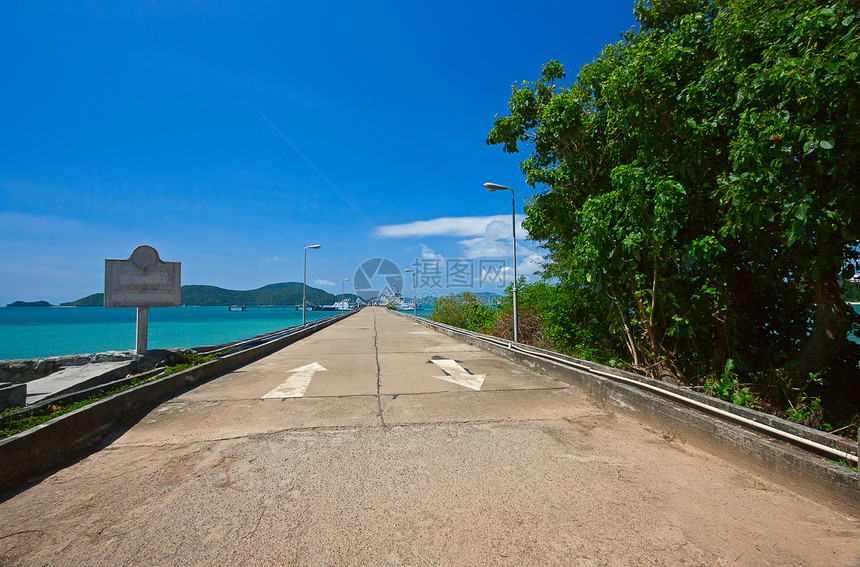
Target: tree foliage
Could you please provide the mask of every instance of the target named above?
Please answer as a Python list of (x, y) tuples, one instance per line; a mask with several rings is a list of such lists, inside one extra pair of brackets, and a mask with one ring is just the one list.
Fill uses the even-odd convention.
[(840, 280), (853, 276), (858, 266), (857, 244), (860, 237), (860, 106), (858, 102), (860, 67), (860, 3), (848, 0), (649, 0), (635, 4), (640, 30), (626, 32), (618, 44), (608, 46), (568, 84), (562, 64), (548, 62), (537, 81), (514, 86), (507, 116), (497, 117), (487, 141), (511, 152), (531, 148), (521, 168), (529, 185), (546, 187), (526, 205), (526, 229), (548, 249), (545, 275), (595, 292), (595, 309), (611, 314), (636, 367), (653, 375), (700, 383), (731, 368), (738, 374), (752, 373), (789, 401), (812, 376), (839, 368), (857, 377), (857, 347), (845, 338), (859, 319), (841, 298)]
[(843, 298), (848, 302), (856, 303), (860, 303), (860, 281), (843, 281), (842, 284), (843, 294)]
[[(522, 277), (518, 284), (518, 322), (519, 340), (524, 343), (573, 356), (582, 359), (600, 362), (612, 365), (620, 365), (629, 360), (622, 341), (613, 330), (614, 322), (610, 314), (595, 307), (599, 305), (599, 299), (590, 287), (559, 283), (538, 282), (528, 283)], [(508, 286), (504, 300), (500, 301), (498, 318), (491, 334), (512, 340), (513, 318), (512, 286)]]
[[(520, 278), (518, 285), (518, 338), (519, 342), (571, 355), (580, 358), (621, 366), (627, 359), (623, 344), (612, 331), (613, 322), (607, 314), (595, 308), (595, 296), (592, 288), (542, 282), (526, 283), (525, 278)], [(499, 302), (489, 304), (469, 292), (442, 297), (434, 301), (434, 312), (429, 315), (429, 319), (461, 328), (513, 340), (513, 294), (511, 285), (506, 290), (506, 294)]]
[(433, 304), (434, 308), (428, 319), (460, 328), (477, 332), (486, 333), (492, 329), (496, 316), (495, 306), (489, 305), (473, 294), (468, 292), (458, 293), (436, 299)]

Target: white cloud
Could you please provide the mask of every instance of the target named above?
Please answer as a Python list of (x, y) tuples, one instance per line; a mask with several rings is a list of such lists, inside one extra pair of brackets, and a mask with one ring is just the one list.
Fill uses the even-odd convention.
[[(474, 238), (459, 241), (466, 258), (497, 257), (511, 257), (513, 253), (511, 238), (512, 234), (510, 220), (505, 221), (494, 218), (485, 227), (481, 234)], [(522, 257), (534, 254), (522, 243), (529, 236), (520, 226), (517, 235), (517, 253)]]
[[(503, 233), (505, 225), (510, 232), (511, 222), (511, 217), (504, 215), (483, 217), (447, 217), (396, 225), (379, 226), (375, 230), (375, 235), (382, 238), (410, 238), (434, 236), (453, 236), (457, 237), (476, 236), (483, 234), (490, 230), (492, 235)], [(517, 215), (518, 237), (528, 238), (522, 227), (523, 215)]]
[(322, 279), (318, 279), (313, 282), (317, 285), (325, 286), (327, 287), (331, 287), (335, 286), (335, 283), (327, 280)]
[(485, 257), (501, 257), (512, 256), (512, 247), (510, 242), (505, 242), (481, 236), (481, 237), (458, 241), (463, 248), (464, 257), (471, 259)]
[[(513, 255), (511, 216), (505, 215), (482, 217), (447, 217), (396, 225), (381, 226), (376, 228), (376, 235), (383, 238), (415, 238), (434, 236), (469, 237), (458, 241), (461, 248), (461, 258), (472, 260), (483, 258), (507, 258), (507, 266), (500, 269), (509, 281), (513, 276), (513, 267), (509, 265)], [(529, 236), (522, 226), (524, 215), (517, 215), (517, 253), (518, 259), (517, 276), (533, 277), (543, 261), (543, 257), (525, 244)], [(421, 258), (426, 259), (443, 259), (442, 255), (436, 253), (426, 245), (421, 244)], [(480, 274), (481, 279), (489, 279), (493, 275), (489, 273)]]
[[(542, 266), (544, 258), (538, 253), (523, 249), (526, 253), (519, 256), (520, 262), (517, 267), (519, 275), (533, 276)], [(518, 252), (521, 252), (519, 245), (518, 247)]]
[[(512, 235), (512, 229), (511, 220), (508, 218), (500, 219), (496, 218), (487, 224), (481, 236), (494, 239), (509, 239)], [(523, 219), (519, 218), (517, 225), (517, 233), (518, 239), (526, 238), (527, 236), (521, 224)]]
[(443, 259), (443, 256), (434, 252), (434, 251), (425, 245), (421, 243), (421, 255), (422, 259), (441, 260)]

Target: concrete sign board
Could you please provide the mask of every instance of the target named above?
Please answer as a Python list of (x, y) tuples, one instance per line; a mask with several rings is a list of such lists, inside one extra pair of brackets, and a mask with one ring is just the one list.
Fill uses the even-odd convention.
[(156, 250), (149, 246), (143, 245), (136, 248), (129, 259), (124, 260), (112, 259), (105, 259), (105, 279), (104, 308), (141, 307), (169, 307), (181, 305), (180, 285), (181, 287), (180, 262), (162, 262)]

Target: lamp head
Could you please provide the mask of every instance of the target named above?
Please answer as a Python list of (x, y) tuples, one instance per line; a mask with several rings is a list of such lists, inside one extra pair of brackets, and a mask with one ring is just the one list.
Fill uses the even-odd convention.
[(493, 192), (501, 190), (512, 190), (509, 187), (493, 183), (484, 183), (483, 185), (488, 191)]
[(317, 249), (321, 248), (321, 246), (320, 244), (317, 244), (313, 245), (309, 245), (305, 247), (306, 249), (309, 248), (313, 249)]

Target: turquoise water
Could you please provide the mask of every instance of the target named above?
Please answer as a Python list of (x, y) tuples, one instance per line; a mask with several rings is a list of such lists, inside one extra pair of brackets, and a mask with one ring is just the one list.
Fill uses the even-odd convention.
[[(40, 357), (135, 349), (136, 309), (107, 309), (99, 307), (75, 307), (71, 308), (0, 308), (0, 360)], [(149, 349), (181, 347), (194, 347), (223, 344), (301, 324), (303, 314), (292, 307), (230, 312), (227, 307), (205, 307), (150, 308), (148, 343)], [(314, 321), (337, 313), (321, 311), (308, 311), (306, 321)]]
[[(130, 350), (135, 347), (136, 309), (105, 309), (100, 307), (78, 308), (0, 308), (0, 360), (102, 352), (110, 350)], [(239, 312), (230, 312), (227, 307), (207, 307), (151, 308), (149, 314), (149, 348), (197, 347), (227, 343), (301, 324), (301, 312), (295, 311), (293, 307)], [(332, 312), (306, 312), (306, 321), (314, 321), (333, 314)], [(425, 316), (430, 313), (430, 309), (419, 311), (419, 315)], [(860, 304), (853, 307), (860, 313)]]
[[(860, 343), (860, 338), (856, 335), (853, 335), (849, 336), (849, 339), (853, 341), (853, 342)], [(860, 314), (860, 304), (857, 304), (853, 305), (855, 311), (859, 314)]]

